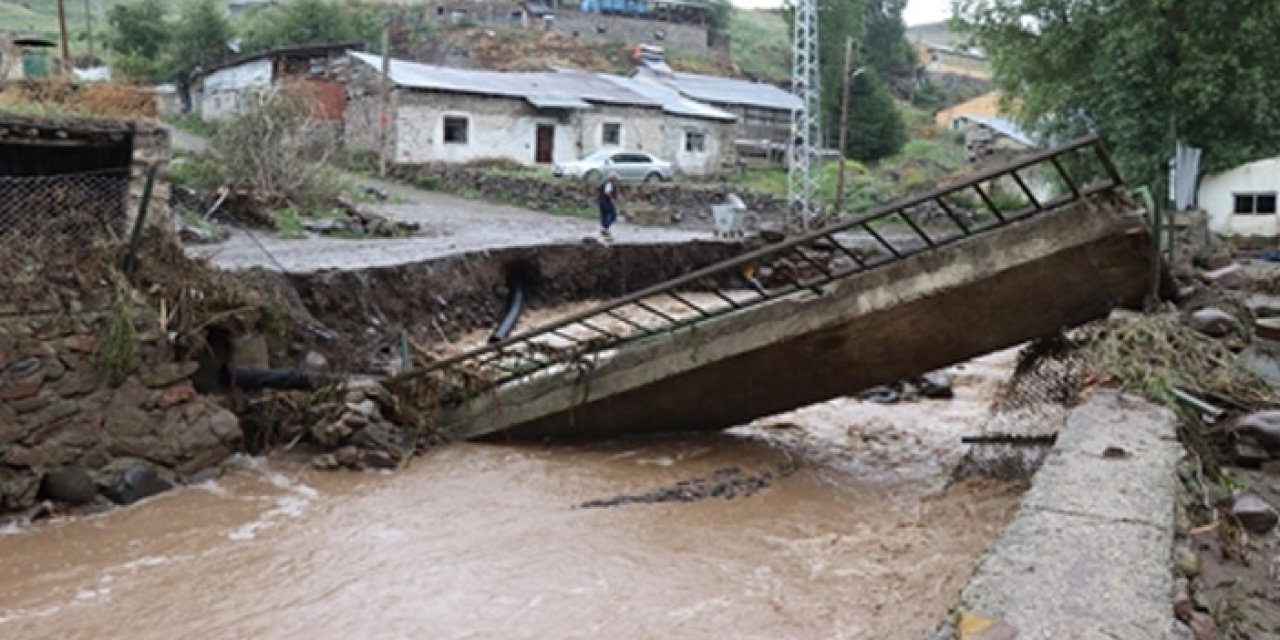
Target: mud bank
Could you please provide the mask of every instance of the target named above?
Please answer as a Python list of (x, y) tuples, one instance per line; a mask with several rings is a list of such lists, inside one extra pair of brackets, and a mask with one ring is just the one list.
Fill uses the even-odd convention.
[[(360, 357), (377, 359), (388, 355), (388, 349), (399, 349), (401, 329), (418, 345), (434, 350), (444, 348), (471, 330), (494, 328), (504, 312), (507, 294), (513, 286), (525, 289), (527, 310), (534, 311), (578, 301), (617, 298), (739, 254), (743, 245), (717, 242), (695, 242), (661, 245), (605, 245), (591, 241), (579, 243), (482, 251), (401, 266), (288, 275), (288, 279), (298, 297), (294, 300), (337, 338), (350, 343)], [(531, 326), (526, 322), (519, 322), (516, 331)]]

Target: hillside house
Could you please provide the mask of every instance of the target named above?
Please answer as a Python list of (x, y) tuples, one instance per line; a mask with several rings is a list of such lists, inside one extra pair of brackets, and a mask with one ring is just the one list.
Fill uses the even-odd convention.
[(252, 102), (257, 94), (271, 87), (287, 87), (304, 90), (313, 107), (313, 116), (321, 120), (341, 122), (345, 108), (344, 88), (339, 76), (348, 50), (363, 49), (363, 44), (350, 42), (280, 48), (249, 55), (202, 70), (196, 79), (193, 95), (194, 107), (204, 121), (218, 121), (232, 116)]
[(1207, 212), (1211, 231), (1225, 235), (1274, 237), (1280, 234), (1280, 210), (1277, 206), (1277, 198), (1280, 193), (1280, 156), (1259, 160), (1202, 178), (1198, 190), (1197, 201), (1200, 208)]
[[(699, 175), (715, 172), (733, 163), (733, 115), (659, 88), (637, 85), (632, 79), (567, 69), (546, 72), (512, 73), (450, 68), (393, 60), (389, 63), (392, 115), (389, 119), (389, 158), (395, 164), (457, 163), (499, 157), (530, 165), (571, 161), (603, 148), (625, 148), (646, 151), (667, 160), (681, 173)], [(346, 143), (351, 150), (379, 151), (381, 57), (354, 52), (348, 83), (349, 104), (345, 121)]]
[(640, 81), (670, 88), (689, 99), (704, 103), (737, 116), (734, 144), (738, 160), (745, 162), (784, 162), (790, 139), (792, 111), (799, 108), (800, 102), (796, 96), (774, 85), (733, 78), (674, 72), (661, 60), (643, 59), (633, 77)]

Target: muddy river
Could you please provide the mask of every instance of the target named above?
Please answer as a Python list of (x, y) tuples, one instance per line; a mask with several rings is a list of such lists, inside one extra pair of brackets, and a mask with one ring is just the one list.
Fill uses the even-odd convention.
[[(721, 434), (622, 440), (586, 445), (456, 445), (433, 451), (396, 476), (312, 471), (299, 461), (244, 458), (222, 479), (95, 516), (45, 522), (0, 532), (0, 638), (918, 638), (946, 613), (978, 559), (1016, 506), (1019, 488), (982, 480), (946, 487), (947, 472), (962, 452), (956, 441), (981, 423), (996, 385), (1013, 365), (1009, 352), (974, 361), (957, 372), (956, 399), (877, 405), (841, 399)], [(751, 495), (594, 508), (578, 505), (726, 475), (762, 480)]]

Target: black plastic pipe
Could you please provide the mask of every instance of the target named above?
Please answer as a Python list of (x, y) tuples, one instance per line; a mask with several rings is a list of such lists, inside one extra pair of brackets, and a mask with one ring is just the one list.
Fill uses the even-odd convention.
[(255, 390), (265, 388), (288, 390), (314, 390), (322, 385), (327, 377), (290, 369), (271, 369), (237, 366), (224, 366), (222, 372), (224, 385), (244, 390)]
[(523, 309), (524, 295), (523, 287), (517, 285), (509, 286), (506, 311), (501, 321), (489, 337), (489, 343), (496, 343), (506, 339), (514, 328)]

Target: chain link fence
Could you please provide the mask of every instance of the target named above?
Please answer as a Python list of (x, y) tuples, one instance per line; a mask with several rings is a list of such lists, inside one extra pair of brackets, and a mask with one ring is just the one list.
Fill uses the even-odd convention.
[(96, 241), (123, 238), (126, 232), (126, 206), (131, 176), (126, 169), (87, 172), (38, 176), (0, 176), (0, 247), (15, 248), (37, 241), (52, 248), (74, 249)]
[(1071, 409), (1080, 403), (1087, 382), (1088, 364), (1081, 346), (1089, 339), (1092, 325), (1065, 334), (1031, 342), (1020, 350), (1014, 373), (1001, 387), (977, 433), (973, 433), (974, 441), (952, 477), (956, 480), (971, 476), (993, 477), (1004, 479), (1023, 479), (1029, 477), (1042, 463)]

